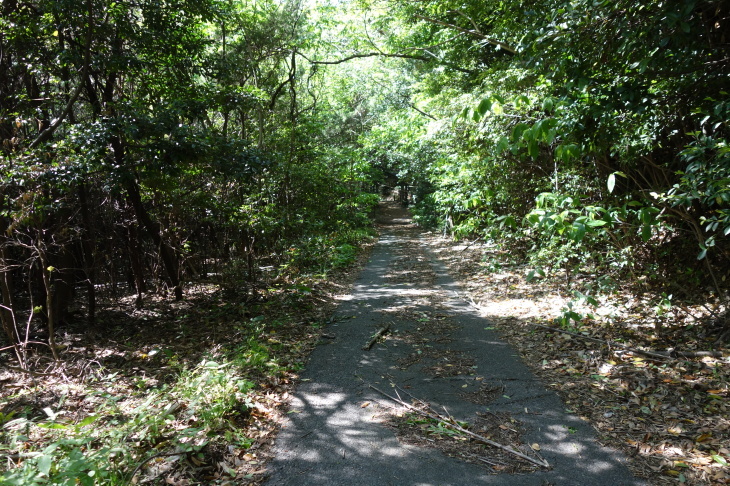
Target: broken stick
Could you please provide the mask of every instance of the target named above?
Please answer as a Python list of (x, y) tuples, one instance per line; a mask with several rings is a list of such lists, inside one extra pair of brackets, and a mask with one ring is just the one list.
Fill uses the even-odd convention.
[(361, 348), (364, 350), (370, 350), (377, 340), (385, 334), (389, 332), (390, 330), (391, 323), (388, 323), (387, 325), (380, 329), (376, 332), (368, 343)]
[[(494, 447), (500, 449), (525, 460), (540, 467), (551, 469), (550, 464), (543, 459), (536, 459), (528, 456), (508, 446), (498, 443), (480, 435), (472, 432), (445, 418), (436, 413), (430, 413), (426, 411), (420, 410), (401, 400), (385, 393), (372, 385), (368, 386), (382, 395), (399, 404), (416, 413), (436, 421), (445, 426), (469, 436), (483, 443)], [(423, 401), (417, 400), (423, 403)]]

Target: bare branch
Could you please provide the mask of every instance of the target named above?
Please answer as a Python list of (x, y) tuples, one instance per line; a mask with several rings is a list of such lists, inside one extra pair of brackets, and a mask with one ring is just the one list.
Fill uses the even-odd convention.
[[(551, 469), (550, 464), (543, 459), (536, 459), (528, 456), (518, 451), (513, 448), (499, 443), (463, 428), (454, 421), (444, 417), (434, 411), (426, 404), (429, 410), (421, 410), (401, 400), (390, 395), (369, 384), (370, 388), (393, 401), (414, 412), (434, 420), (447, 427), (469, 436), (483, 443), (502, 450), (525, 460), (533, 464), (544, 468)], [(420, 398), (418, 401), (425, 404)]]
[(474, 31), (481, 35), (483, 35), (478, 27), (476, 23), (473, 19), (462, 12), (458, 10), (450, 10), (447, 12), (451, 13), (455, 13), (462, 16), (470, 22), (474, 28)]
[[(311, 59), (299, 51), (295, 52), (312, 64), (319, 65), (332, 65), (341, 64), (356, 59), (375, 57), (400, 58), (418, 60), (428, 62), (434, 60), (428, 57), (408, 54), (394, 53), (373, 52), (353, 54), (337, 60), (329, 61), (321, 61)], [(462, 68), (439, 60), (434, 56), (435, 59), (451, 69), (468, 74), (473, 74), (474, 71)]]
[(389, 323), (383, 327), (376, 332), (369, 341), (369, 342), (362, 347), (363, 350), (370, 350), (377, 340), (383, 336), (390, 331), (391, 323)]
[(435, 117), (419, 109), (415, 104), (411, 103), (409, 103), (409, 107), (413, 109), (418, 112), (418, 113), (435, 121), (438, 119)]

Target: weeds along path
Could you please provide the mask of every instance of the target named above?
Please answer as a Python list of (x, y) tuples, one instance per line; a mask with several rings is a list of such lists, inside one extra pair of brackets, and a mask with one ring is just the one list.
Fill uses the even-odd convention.
[[(380, 219), (381, 237), (351, 294), (342, 303), (319, 345), (314, 351), (289, 404), (288, 414), (277, 439), (267, 485), (452, 485), (475, 484), (524, 485), (638, 485), (644, 482), (632, 477), (619, 454), (599, 445), (589, 425), (568, 412), (555, 393), (549, 391), (520, 361), (512, 350), (463, 299), (444, 266), (430, 254), (405, 210), (392, 204), (384, 206)], [(426, 402), (437, 413), (505, 448), (484, 444), (385, 397), (375, 389), (423, 410)], [(366, 349), (374, 336), (386, 327), (390, 330)], [(536, 465), (545, 460), (550, 468)]]

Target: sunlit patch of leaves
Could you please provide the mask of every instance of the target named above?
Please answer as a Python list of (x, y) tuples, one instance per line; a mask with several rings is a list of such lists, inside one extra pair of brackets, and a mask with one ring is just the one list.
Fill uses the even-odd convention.
[[(575, 289), (588, 279), (574, 281), (571, 289), (558, 280), (525, 281), (525, 269), (494, 249), (477, 245), (469, 250), (438, 238), (432, 238), (431, 243), (466, 287), (468, 298), (493, 322), (493, 326), (519, 350), (525, 362), (561, 395), (567, 406), (590, 421), (598, 431), (602, 441), (628, 453), (633, 472), (653, 484), (730, 484), (730, 422), (727, 403), (730, 396), (730, 360), (726, 352), (721, 356), (677, 356), (664, 359), (643, 356), (610, 343), (641, 350), (688, 352), (717, 349), (716, 336), (702, 317), (709, 317), (707, 307), (701, 304), (671, 302), (667, 294), (651, 298), (637, 295), (632, 288), (615, 288), (613, 296), (598, 295), (593, 302), (576, 298)], [(557, 327), (553, 330), (535, 327), (534, 323)], [(488, 265), (483, 264), (485, 252), (491, 252)], [(695, 295), (695, 302), (703, 302), (704, 296)], [(562, 333), (560, 329), (567, 329), (579, 336)], [(578, 336), (600, 339), (596, 343)]]

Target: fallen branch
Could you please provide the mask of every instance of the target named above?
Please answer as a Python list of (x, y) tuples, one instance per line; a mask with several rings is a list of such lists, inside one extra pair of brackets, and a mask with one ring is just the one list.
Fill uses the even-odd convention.
[(720, 351), (692, 351), (688, 352), (676, 351), (661, 352), (657, 351), (648, 351), (635, 348), (614, 341), (610, 341), (592, 337), (577, 333), (535, 323), (531, 323), (531, 325), (553, 331), (558, 332), (580, 338), (586, 340), (601, 343), (613, 347), (617, 347), (629, 352), (653, 358), (664, 359), (672, 359), (696, 357), (712, 357), (721, 358), (725, 355)]
[(380, 329), (375, 333), (367, 344), (362, 347), (363, 350), (370, 350), (377, 340), (390, 331), (391, 322), (387, 324), (387, 325)]
[[(404, 407), (416, 413), (436, 421), (445, 426), (452, 429), (469, 436), (483, 443), (494, 447), (521, 458), (533, 464), (550, 470), (551, 467), (547, 461), (530, 457), (508, 446), (503, 445), (466, 429), (434, 412), (433, 413), (421, 410), (399, 399), (385, 393), (372, 385), (368, 386), (382, 395)], [(420, 400), (417, 401), (425, 403)]]

